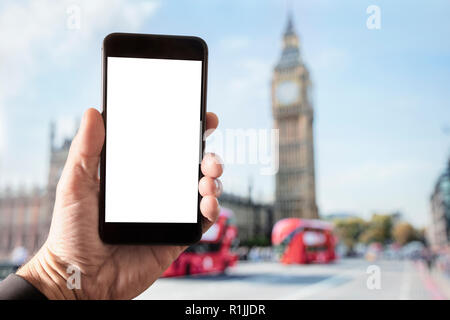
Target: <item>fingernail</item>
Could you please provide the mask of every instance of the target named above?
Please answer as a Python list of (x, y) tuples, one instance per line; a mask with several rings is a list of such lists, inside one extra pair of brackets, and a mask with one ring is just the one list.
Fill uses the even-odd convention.
[(216, 163), (221, 165), (222, 167), (223, 170), (224, 168), (224, 162), (222, 158), (218, 155), (216, 153), (212, 153), (212, 157), (213, 156)]

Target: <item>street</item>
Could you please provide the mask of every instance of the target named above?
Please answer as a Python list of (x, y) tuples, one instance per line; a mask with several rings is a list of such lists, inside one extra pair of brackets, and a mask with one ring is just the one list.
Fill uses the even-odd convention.
[[(423, 265), (409, 261), (391, 260), (380, 260), (371, 262), (361, 259), (342, 259), (333, 264), (323, 265), (318, 264), (308, 265), (283, 265), (276, 262), (239, 262), (237, 266), (230, 268), (225, 275), (208, 275), (174, 278), (163, 278), (156, 281), (153, 285), (136, 299), (264, 299), (291, 299), (295, 300), (312, 299), (396, 299), (404, 300), (415, 299), (447, 299), (443, 292), (429, 274)], [(379, 270), (379, 286), (374, 286), (372, 281), (377, 275), (372, 273), (372, 269)]]

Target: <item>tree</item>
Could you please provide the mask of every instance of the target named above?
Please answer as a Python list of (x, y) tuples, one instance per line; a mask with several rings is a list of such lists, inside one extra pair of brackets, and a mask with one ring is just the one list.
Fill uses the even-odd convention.
[(370, 220), (368, 228), (360, 235), (359, 240), (364, 243), (368, 244), (374, 242), (378, 242), (382, 244), (389, 242), (392, 238), (392, 234), (391, 232), (393, 224), (393, 219), (392, 215), (374, 214)]
[(425, 228), (421, 227), (423, 228), (415, 229), (415, 234), (416, 240), (420, 241), (425, 244), (426, 243), (426, 239), (425, 232), (426, 234)]
[(334, 221), (335, 227), (335, 231), (340, 241), (345, 244), (346, 247), (351, 251), (352, 251), (359, 238), (361, 234), (366, 228), (366, 223), (363, 219), (354, 217), (356, 218), (343, 219), (339, 219)]
[(400, 245), (402, 246), (410, 242), (415, 240), (424, 242), (424, 230), (422, 229), (415, 229), (410, 223), (406, 222), (401, 222), (397, 224), (396, 224), (393, 229), (393, 237), (395, 241), (396, 242)]

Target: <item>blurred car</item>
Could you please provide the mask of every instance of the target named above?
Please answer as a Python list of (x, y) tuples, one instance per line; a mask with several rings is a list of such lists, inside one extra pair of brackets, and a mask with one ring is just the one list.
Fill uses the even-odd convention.
[(416, 260), (421, 258), (423, 250), (425, 249), (425, 245), (422, 242), (418, 241), (413, 241), (409, 243), (402, 247), (401, 252), (401, 257), (405, 259), (409, 259)]
[(401, 252), (401, 248), (399, 245), (395, 244), (390, 244), (384, 250), (382, 255), (384, 259), (392, 260), (401, 259), (402, 257)]

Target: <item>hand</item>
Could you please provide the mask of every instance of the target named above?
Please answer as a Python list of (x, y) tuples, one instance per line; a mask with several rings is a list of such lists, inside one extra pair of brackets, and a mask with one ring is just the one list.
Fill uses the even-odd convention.
[[(57, 187), (55, 205), (49, 235), (46, 241), (35, 256), (16, 273), (26, 279), (50, 299), (129, 299), (135, 297), (152, 285), (187, 246), (137, 245), (107, 245), (100, 240), (98, 230), (98, 204), (99, 182), (98, 171), (100, 155), (105, 137), (104, 123), (100, 113), (94, 109), (88, 109), (84, 115), (78, 132), (72, 143), (64, 169)], [(217, 178), (221, 175), (223, 169), (218, 158), (208, 153), (201, 162), (201, 169), (204, 176), (199, 183), (199, 192), (203, 197), (200, 204), (200, 209), (203, 215), (202, 219), (203, 233), (215, 222), (219, 212), (217, 197), (221, 191), (221, 183)], [(67, 280), (71, 275), (66, 269), (70, 266), (80, 269), (81, 289), (68, 289)], [(216, 114), (207, 113), (207, 129), (215, 129), (219, 123)], [(174, 189), (174, 200), (176, 198), (178, 190)], [(166, 209), (170, 212), (170, 203)]]

